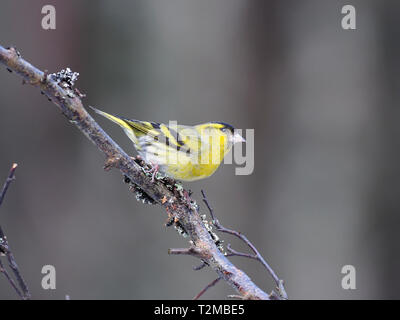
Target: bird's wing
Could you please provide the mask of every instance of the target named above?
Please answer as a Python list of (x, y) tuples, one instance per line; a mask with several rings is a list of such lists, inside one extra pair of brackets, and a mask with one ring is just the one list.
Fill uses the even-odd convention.
[[(134, 142), (135, 146), (141, 154), (148, 158), (160, 157), (160, 155), (178, 153), (180, 157), (190, 157), (199, 155), (202, 147), (205, 143), (201, 137), (198, 130), (194, 127), (178, 125), (173, 125), (167, 126), (164, 124), (123, 118), (118, 116), (112, 115), (92, 107), (93, 110), (121, 126), (132, 141)], [(160, 161), (152, 161), (156, 162)]]
[(134, 143), (136, 148), (140, 150), (139, 138), (146, 136), (152, 137), (153, 139), (157, 139), (156, 137), (161, 133), (157, 129), (160, 125), (156, 123), (128, 119), (120, 117), (115, 115), (109, 114), (93, 107), (91, 107), (95, 112), (120, 125), (128, 136)]
[(156, 133), (142, 135), (139, 139), (140, 151), (147, 161), (160, 164), (179, 162), (180, 163), (189, 162), (196, 158), (200, 154), (202, 146), (202, 140), (197, 130), (190, 126), (173, 125), (167, 126), (163, 124), (154, 124), (153, 122), (152, 128), (158, 132)]

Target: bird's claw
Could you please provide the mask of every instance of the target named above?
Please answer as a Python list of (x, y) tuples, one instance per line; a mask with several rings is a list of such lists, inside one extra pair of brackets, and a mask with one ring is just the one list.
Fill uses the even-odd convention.
[(155, 165), (150, 169), (145, 172), (149, 174), (150, 172), (152, 175), (152, 177), (151, 182), (154, 183), (155, 181), (155, 177), (159, 169), (159, 165), (155, 164), (157, 165)]

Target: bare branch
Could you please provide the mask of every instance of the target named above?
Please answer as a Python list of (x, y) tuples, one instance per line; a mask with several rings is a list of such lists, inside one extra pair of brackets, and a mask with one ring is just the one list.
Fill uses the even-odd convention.
[(287, 294), (285, 290), (283, 280), (279, 279), (275, 272), (265, 260), (253, 244), (248, 240), (246, 236), (239, 232), (231, 229), (225, 228), (214, 215), (214, 211), (209, 202), (204, 191), (200, 190), (203, 196), (203, 201), (206, 205), (209, 210), (212, 220), (213, 225), (215, 226), (218, 231), (229, 234), (233, 235), (241, 240), (253, 251), (254, 255), (240, 252), (232, 249), (230, 244), (227, 245), (228, 256), (239, 256), (257, 260), (265, 267), (274, 280), (277, 286), (277, 289), (281, 298), (286, 299), (288, 298)]
[(4, 198), (10, 185), (13, 180), (15, 180), (15, 171), (18, 165), (15, 163), (14, 163), (11, 168), (8, 176), (3, 186), (0, 196), (0, 206), (2, 205)]
[(198, 271), (202, 269), (207, 266), (208, 266), (207, 263), (206, 264), (203, 260), (202, 263), (197, 266), (195, 266), (194, 265), (193, 270)]
[(246, 258), (258, 260), (258, 257), (256, 255), (245, 253), (240, 252), (233, 249), (232, 248), (230, 244), (228, 244), (226, 248), (228, 252), (229, 253), (225, 256), (237, 256), (246, 257)]
[(214, 286), (215, 286), (215, 284), (219, 282), (220, 279), (221, 281), (221, 277), (219, 277), (217, 278), (210, 283), (194, 297), (193, 300), (197, 300), (210, 288)]
[(133, 191), (140, 191), (146, 196), (140, 195), (140, 199), (151, 200), (149, 202), (158, 204), (165, 208), (169, 216), (173, 218), (173, 225), (182, 233), (189, 236), (191, 244), (202, 252), (202, 259), (223, 279), (233, 287), (239, 294), (244, 296), (248, 299), (262, 299), (269, 300), (269, 295), (256, 286), (246, 274), (231, 263), (218, 248), (214, 242), (199, 213), (195, 202), (191, 200), (188, 192), (171, 186), (167, 180), (158, 179), (153, 183), (148, 175), (143, 171), (139, 162), (131, 159), (103, 130), (84, 108), (81, 99), (81, 95), (72, 86), (65, 82), (56, 81), (53, 75), (49, 75), (38, 69), (22, 58), (20, 54), (13, 48), (6, 49), (0, 45), (0, 62), (23, 78), (26, 83), (38, 87), (53, 103), (57, 105), (67, 119), (72, 123), (92, 142), (105, 154), (108, 166), (119, 169), (123, 175), (127, 177), (132, 185), (134, 185)]
[(237, 295), (228, 295), (227, 297), (232, 299), (243, 300), (244, 299), (243, 296)]
[[(10, 267), (17, 281), (19, 288), (8, 272), (5, 268), (1, 260), (0, 261), (0, 270), (5, 276), (11, 285), (20, 297), (22, 299), (30, 299), (31, 295), (24, 279), (15, 260), (14, 256), (9, 246), (8, 239), (4, 234), (3, 230), (0, 225), (0, 252), (6, 256)], [(2, 191), (0, 195), (0, 206), (2, 204), (6, 194), (11, 182), (15, 180), (15, 171), (18, 165), (14, 163), (11, 168), (8, 176), (3, 186)]]
[(4, 266), (0, 258), (0, 272), (3, 273), (6, 278), (9, 282), (12, 287), (13, 287), (17, 294), (21, 299), (24, 299), (24, 297), (22, 293), (18, 287), (13, 279), (12, 279), (7, 270)]
[(197, 248), (193, 247), (189, 247), (191, 248), (171, 248), (168, 250), (168, 254), (173, 255), (190, 255), (196, 257), (202, 258), (202, 256), (208, 254), (203, 252)]

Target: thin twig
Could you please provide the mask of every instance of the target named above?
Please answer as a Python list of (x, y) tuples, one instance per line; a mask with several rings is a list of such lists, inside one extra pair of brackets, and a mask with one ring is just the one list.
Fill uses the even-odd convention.
[[(17, 281), (19, 288), (11, 277), (0, 260), (0, 270), (5, 276), (17, 293), (22, 299), (30, 299), (31, 295), (27, 285), (20, 271), (13, 254), (10, 248), (7, 237), (4, 234), (3, 230), (0, 225), (0, 250), (7, 258), (10, 267)], [(11, 182), (15, 180), (15, 171), (17, 167), (17, 163), (14, 163), (11, 168), (8, 176), (3, 186), (2, 191), (0, 195), (0, 206), (2, 204), (6, 194)]]
[(15, 163), (14, 163), (11, 168), (8, 176), (3, 186), (0, 196), (0, 206), (2, 205), (4, 198), (10, 185), (13, 180), (15, 180), (15, 171), (18, 165)]
[(209, 265), (203, 261), (202, 262), (202, 263), (197, 266), (195, 266), (194, 265), (193, 270), (198, 271), (202, 269), (207, 266)]
[(201, 257), (201, 256), (203, 253), (198, 249), (194, 247), (189, 247), (191, 248), (171, 248), (168, 250), (168, 254), (173, 255), (191, 255), (197, 257)]
[(227, 297), (232, 299), (243, 300), (244, 299), (243, 296), (237, 295), (228, 295)]
[(225, 233), (230, 234), (240, 239), (253, 251), (254, 255), (240, 252), (235, 250), (231, 248), (229, 243), (227, 247), (228, 252), (227, 256), (239, 256), (257, 260), (264, 266), (272, 277), (276, 284), (279, 294), (283, 299), (287, 299), (288, 297), (284, 287), (284, 282), (278, 277), (274, 271), (270, 266), (265, 260), (256, 248), (247, 238), (247, 237), (240, 232), (230, 229), (224, 227), (215, 216), (213, 209), (210, 204), (204, 191), (205, 190), (201, 190), (203, 197), (203, 201), (206, 205), (212, 218), (212, 222), (218, 231)]
[(203, 289), (193, 298), (193, 300), (197, 300), (210, 288), (216, 285), (219, 281), (220, 279), (221, 281), (221, 277), (219, 277), (217, 278), (211, 282)]
[(0, 272), (3, 273), (6, 278), (9, 282), (12, 287), (13, 287), (17, 294), (21, 299), (24, 299), (24, 297), (22, 293), (18, 287), (13, 279), (12, 279), (7, 270), (4, 266), (0, 258)]
[(227, 256), (239, 256), (251, 259), (258, 260), (258, 256), (257, 256), (253, 254), (245, 253), (237, 251), (232, 248), (230, 244), (227, 244), (226, 248), (228, 252), (226, 255)]

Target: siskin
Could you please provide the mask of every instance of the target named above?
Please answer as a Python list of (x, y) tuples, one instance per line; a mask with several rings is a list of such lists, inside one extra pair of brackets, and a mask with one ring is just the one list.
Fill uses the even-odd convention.
[(193, 181), (206, 178), (212, 175), (220, 165), (224, 157), (231, 149), (234, 144), (240, 142), (245, 142), (245, 140), (239, 133), (235, 132), (231, 125), (221, 122), (211, 122), (193, 126), (175, 125), (171, 124), (168, 126), (160, 123), (132, 120), (112, 115), (91, 107), (95, 112), (120, 125), (129, 138), (133, 141), (135, 147), (140, 155), (146, 162), (151, 164), (152, 181), (154, 181), (155, 174), (159, 171), (177, 180), (189, 181)]

